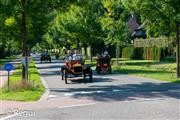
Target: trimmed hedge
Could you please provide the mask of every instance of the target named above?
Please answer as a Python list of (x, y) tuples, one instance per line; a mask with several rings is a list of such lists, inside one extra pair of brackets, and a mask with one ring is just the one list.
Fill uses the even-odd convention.
[(148, 60), (160, 60), (162, 56), (161, 54), (163, 50), (164, 49), (156, 47), (148, 48), (136, 48), (132, 46), (133, 47), (125, 47), (122, 52), (122, 56), (123, 58), (127, 58), (139, 60), (143, 59)]
[(133, 47), (125, 47), (122, 51), (122, 58), (132, 58), (134, 49)]

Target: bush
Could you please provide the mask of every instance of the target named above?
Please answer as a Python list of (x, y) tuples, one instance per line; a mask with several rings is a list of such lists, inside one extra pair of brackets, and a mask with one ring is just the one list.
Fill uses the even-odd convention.
[(143, 58), (143, 52), (144, 52), (143, 48), (134, 48), (132, 57), (131, 58), (131, 59), (142, 60)]
[(129, 47), (125, 47), (122, 52), (122, 56), (123, 58), (127, 58), (139, 60), (145, 59), (146, 60), (160, 60), (161, 56), (161, 48), (156, 47), (148, 48), (139, 48)]
[(132, 58), (134, 49), (133, 47), (125, 47), (122, 51), (122, 58)]
[(162, 59), (163, 61), (167, 61), (171, 62), (172, 60), (172, 62), (176, 61), (176, 57), (172, 55), (171, 56), (167, 56)]

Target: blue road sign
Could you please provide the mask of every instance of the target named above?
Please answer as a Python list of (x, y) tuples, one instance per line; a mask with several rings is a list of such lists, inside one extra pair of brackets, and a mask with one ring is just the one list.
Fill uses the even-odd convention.
[(8, 63), (9, 64), (4, 64), (4, 70), (9, 71), (13, 70), (14, 68), (12, 64)]

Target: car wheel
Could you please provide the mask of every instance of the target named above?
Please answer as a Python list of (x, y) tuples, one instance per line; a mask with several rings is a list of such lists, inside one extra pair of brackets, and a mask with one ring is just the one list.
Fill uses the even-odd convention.
[(109, 74), (112, 74), (112, 70), (113, 69), (109, 68)]
[(67, 74), (65, 69), (64, 72), (64, 76), (65, 84), (68, 84), (67, 79)]
[(61, 72), (61, 78), (62, 76), (61, 80), (64, 80), (64, 74), (62, 69)]
[(93, 81), (92, 70), (90, 70), (89, 78), (89, 82), (92, 82)]
[(96, 69), (97, 74), (100, 74), (100, 69)]

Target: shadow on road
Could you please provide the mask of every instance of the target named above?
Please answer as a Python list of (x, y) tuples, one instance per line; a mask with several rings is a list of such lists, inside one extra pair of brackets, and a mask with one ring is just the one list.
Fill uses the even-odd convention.
[[(63, 90), (53, 89), (49, 90), (52, 92), (57, 92), (61, 93), (62, 92), (73, 93), (73, 92), (77, 94), (73, 94), (71, 97), (79, 99), (82, 98), (86, 98), (97, 101), (102, 101), (106, 102), (111, 101), (116, 101), (131, 100), (135, 100), (141, 98), (151, 99), (154, 98), (163, 99), (168, 97), (178, 99), (180, 99), (180, 95), (179, 90), (180, 92), (180, 86), (179, 84), (171, 83), (159, 83), (143, 82), (145, 83), (138, 84), (134, 84), (116, 85), (109, 85), (99, 86), (97, 85), (91, 86), (88, 88), (68, 88)], [(83, 92), (90, 91), (106, 91), (104, 92), (94, 92), (87, 94), (81, 94), (82, 90)]]
[(64, 65), (60, 65), (56, 64), (58, 65), (49, 65), (45, 66), (37, 67), (37, 69), (53, 69), (60, 68)]

